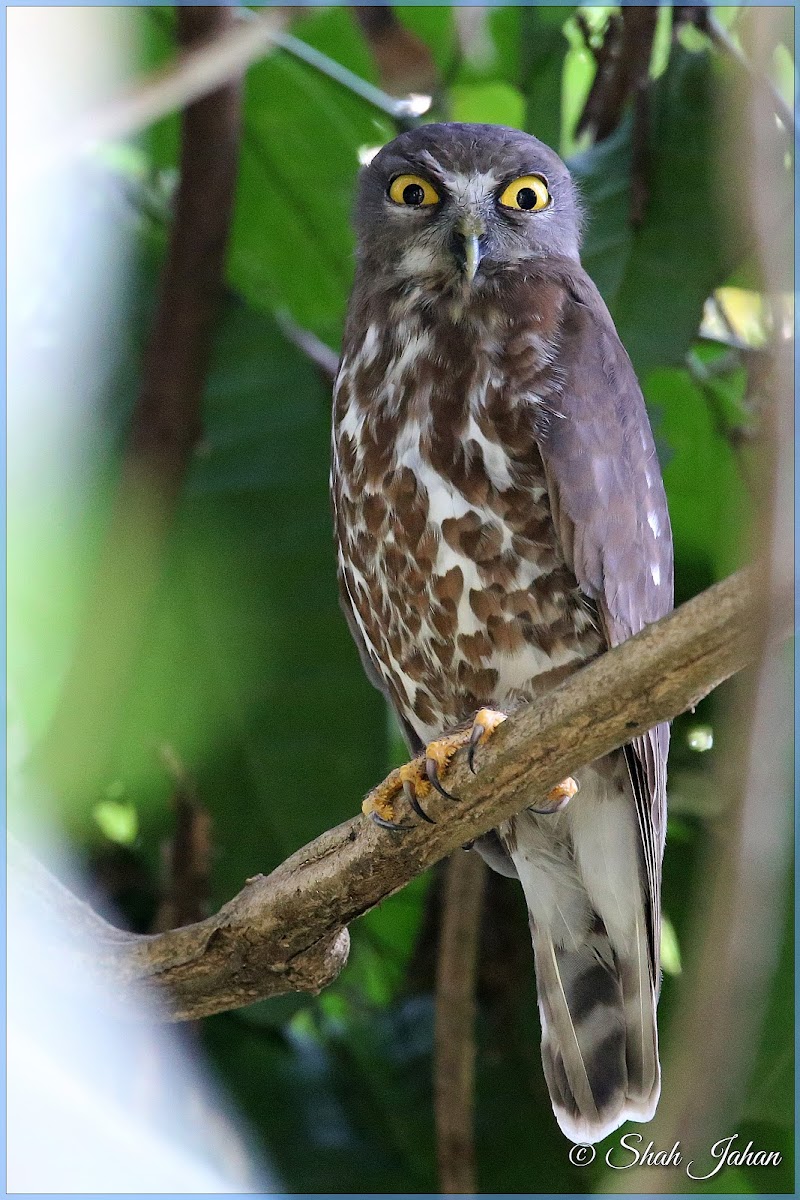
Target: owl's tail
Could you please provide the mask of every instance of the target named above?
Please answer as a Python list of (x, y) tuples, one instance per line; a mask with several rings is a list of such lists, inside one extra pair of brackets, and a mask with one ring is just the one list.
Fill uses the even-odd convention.
[(577, 1143), (597, 1143), (627, 1120), (646, 1122), (653, 1117), (660, 1093), (655, 991), (652, 980), (644, 898), (639, 875), (631, 808), (624, 809), (619, 794), (596, 811), (592, 829), (575, 816), (586, 795), (575, 798), (572, 818), (559, 814), (560, 836), (553, 840), (545, 823), (553, 817), (517, 817), (513, 860), (526, 894), (534, 949), (544, 1072), (556, 1119), (565, 1136)]

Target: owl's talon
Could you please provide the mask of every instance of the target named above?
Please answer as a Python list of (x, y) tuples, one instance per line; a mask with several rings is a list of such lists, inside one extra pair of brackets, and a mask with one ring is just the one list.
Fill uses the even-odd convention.
[(438, 823), (424, 811), (419, 802), (413, 782), (406, 778), (403, 780), (402, 787), (403, 792), (411, 808), (425, 821), (432, 824)]
[(426, 776), (433, 788), (444, 797), (454, 802), (458, 802), (458, 798), (454, 796), (445, 789), (439, 781), (438, 772), (438, 766), (435, 759), (429, 757), (426, 758), (425, 769)]
[(482, 708), (476, 713), (469, 736), (468, 757), (468, 764), (473, 774), (478, 774), (474, 764), (475, 753), (478, 746), (486, 743), (499, 725), (507, 719), (507, 715), (500, 711), (488, 708)]
[(564, 808), (579, 790), (579, 783), (572, 777), (568, 777), (549, 791), (545, 799), (547, 808), (531, 808), (530, 811), (538, 815), (553, 815)]
[(475, 753), (479, 742), (484, 733), (483, 727), (477, 724), (473, 724), (470, 736), (467, 759), (469, 767), (472, 773), (477, 775), (477, 771), (474, 763)]
[(382, 828), (394, 831), (410, 830), (414, 827), (412, 825), (389, 821), (380, 816), (377, 812), (372, 811), (368, 814), (371, 821)]
[(419, 818), (430, 824), (438, 823), (424, 809), (420, 802), (434, 790), (452, 802), (458, 802), (458, 797), (448, 792), (439, 778), (448, 768), (455, 753), (461, 748), (468, 747), (470, 766), (474, 772), (473, 756), (476, 747), (486, 741), (500, 723), (506, 719), (506, 714), (489, 709), (482, 709), (476, 714), (472, 727), (465, 729), (459, 729), (429, 743), (426, 748), (424, 758), (418, 758), (392, 771), (385, 781), (372, 791), (362, 803), (362, 812), (383, 828), (394, 831), (414, 827), (396, 820), (396, 801), (401, 794)]

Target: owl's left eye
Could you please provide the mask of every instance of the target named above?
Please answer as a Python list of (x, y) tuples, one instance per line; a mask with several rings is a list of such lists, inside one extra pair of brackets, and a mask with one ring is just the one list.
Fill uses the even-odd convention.
[(518, 178), (508, 185), (500, 195), (499, 202), (503, 206), (519, 210), (532, 212), (541, 210), (549, 205), (551, 198), (546, 181), (542, 177), (532, 175)]
[(389, 198), (396, 204), (411, 207), (422, 207), (437, 204), (440, 198), (438, 194), (431, 184), (423, 178), (415, 175), (408, 174), (396, 177), (391, 183), (389, 190)]

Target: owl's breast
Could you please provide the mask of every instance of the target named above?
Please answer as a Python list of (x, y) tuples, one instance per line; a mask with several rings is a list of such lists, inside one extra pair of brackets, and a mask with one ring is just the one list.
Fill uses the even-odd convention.
[[(339, 390), (334, 431), (333, 485), (342, 587), (368, 651), (397, 709), (425, 741), (487, 704), (508, 708), (532, 696), (545, 679), (553, 681), (602, 648), (591, 613), (564, 558), (553, 523), (537, 434), (536, 392), (517, 388), (492, 354), (471, 357), (458, 398), (434, 372), (424, 372), (414, 395), (383, 392), (383, 403), (365, 404), (353, 382), (357, 372), (345, 376), (346, 403)], [(380, 377), (398, 379), (397, 366)]]

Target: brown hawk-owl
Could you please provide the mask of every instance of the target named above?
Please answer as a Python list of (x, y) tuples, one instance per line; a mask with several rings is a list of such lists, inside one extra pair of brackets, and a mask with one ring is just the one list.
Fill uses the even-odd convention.
[[(414, 752), (429, 744), (426, 775), (435, 787), (455, 745), (485, 740), (503, 713), (542, 694), (592, 657), (631, 636), (672, 608), (672, 541), (661, 475), (640, 387), (605, 305), (579, 261), (580, 209), (571, 175), (556, 154), (535, 138), (510, 128), (436, 123), (405, 133), (389, 144), (363, 169), (356, 211), (357, 265), (334, 401), (332, 485), (343, 605), (368, 673), (389, 698)], [(528, 809), (477, 845), (487, 862), (523, 884), (532, 930), (545, 1075), (559, 1126), (575, 1142), (596, 1142), (626, 1120), (650, 1120), (661, 1089), (655, 1016), (659, 982), (660, 873), (665, 833), (667, 726), (661, 726), (579, 773), (541, 810)], [(422, 778), (409, 796), (417, 812), (428, 781)], [(394, 815), (389, 803), (377, 819)]]

